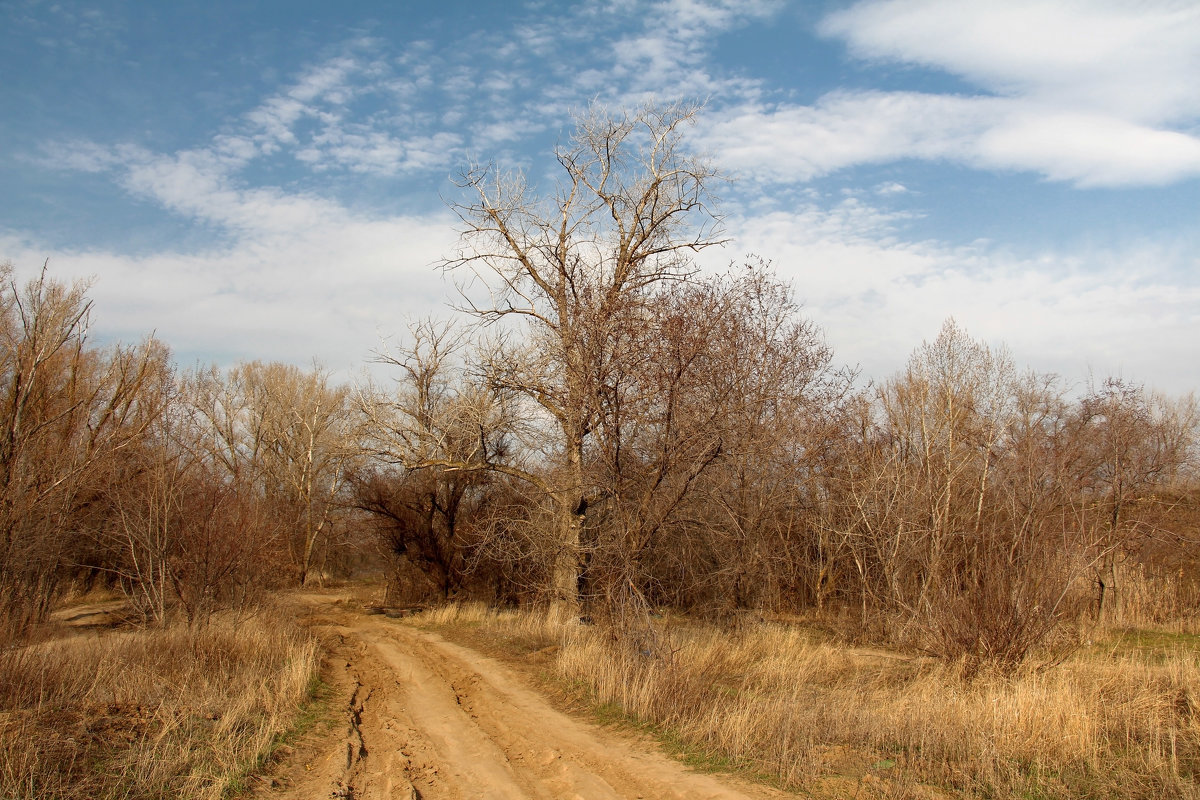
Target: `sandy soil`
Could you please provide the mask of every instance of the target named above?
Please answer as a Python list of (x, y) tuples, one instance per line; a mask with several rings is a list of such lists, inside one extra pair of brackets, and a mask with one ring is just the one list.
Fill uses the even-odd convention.
[(331, 597), (309, 596), (303, 599), (313, 609), (315, 626), (331, 647), (333, 690), (346, 718), (341, 729), (316, 733), (289, 749), (256, 796), (294, 800), (321, 798), (432, 800), (615, 799), (742, 800), (791, 797), (784, 792), (692, 771), (658, 751), (652, 742), (575, 719), (555, 709), (512, 669), (491, 658), (395, 620), (367, 614)]

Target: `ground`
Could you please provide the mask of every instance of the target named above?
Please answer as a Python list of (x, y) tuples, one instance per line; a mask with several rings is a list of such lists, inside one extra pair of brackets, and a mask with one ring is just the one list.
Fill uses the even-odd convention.
[(737, 778), (698, 773), (664, 755), (652, 740), (623, 730), (598, 725), (559, 710), (521, 672), (497, 660), (387, 616), (369, 614), (359, 605), (326, 593), (301, 596), (314, 628), (329, 646), (328, 693), (340, 722), (316, 728), (293, 746), (286, 747), (254, 796), (274, 800), (311, 800), (319, 798), (454, 800), (462, 799), (631, 800), (758, 800), (793, 796)]

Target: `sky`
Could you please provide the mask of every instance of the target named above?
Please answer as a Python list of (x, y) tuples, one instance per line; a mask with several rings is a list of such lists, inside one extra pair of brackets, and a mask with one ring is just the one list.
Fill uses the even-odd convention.
[(452, 319), (457, 291), (436, 263), (455, 252), (454, 176), (473, 161), (522, 170), (536, 186), (553, 187), (555, 147), (568, 141), (574, 114), (596, 102), (614, 110), (682, 99), (705, 103), (687, 145), (710, 156), (731, 182), (716, 187), (729, 243), (701, 253), (698, 266), (713, 272), (753, 254), (771, 262), (844, 365), (857, 365), (865, 379), (886, 380), (951, 317), (974, 338), (1008, 348), (1019, 367), (1060, 374), (1072, 386), (1116, 376), (1177, 396), (1200, 386), (1200, 4), (1190, 0), (866, 0), (859, 2), (696, 0), (357, 2), (178, 0), (169, 3), (0, 0), (0, 258), (26, 280), (47, 264), (55, 278), (91, 278), (95, 342), (135, 341), (151, 333), (169, 344), (179, 365), (259, 359), (320, 365), (349, 378), (422, 316)]

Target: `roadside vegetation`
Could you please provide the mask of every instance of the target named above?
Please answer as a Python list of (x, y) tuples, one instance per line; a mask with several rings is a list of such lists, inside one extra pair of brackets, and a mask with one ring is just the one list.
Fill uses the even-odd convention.
[[(678, 104), (581, 112), (574, 134), (554, 153), (560, 181), (548, 190), (491, 166), (463, 171), (454, 203), (462, 238), (441, 267), (471, 276), (460, 321), (417, 320), (395, 348), (380, 353), (377, 381), (344, 385), (320, 368), (258, 362), (179, 369), (161, 341), (96, 346), (88, 337), (92, 309), (87, 284), (57, 282), (48, 270), (19, 286), (12, 266), (0, 267), (0, 783), (4, 796), (215, 796), (231, 788), (288, 724), (314, 675), (316, 650), (270, 601), (275, 591), (382, 573), (387, 607), (482, 602), (490, 616), (554, 652), (554, 672), (597, 704), (726, 762), (806, 788), (827, 780), (933, 786), (987, 797), (1197, 796), (1196, 632), (1200, 627), (1200, 415), (1194, 397), (1166, 397), (1120, 377), (1070, 380), (1021, 368), (1001, 344), (978, 341), (952, 319), (895, 374), (870, 381), (845, 365), (769, 263), (752, 256), (717, 274), (701, 273), (694, 257), (727, 239), (714, 194), (723, 177), (686, 144), (698, 107)], [(127, 624), (98, 636), (64, 632), (51, 619), (69, 598), (96, 589), (122, 599)]]
[(602, 627), (557, 622), (537, 612), (491, 610), (482, 605), (454, 605), (425, 613), (413, 621), (486, 649), (518, 665), (543, 670), (560, 693), (608, 721), (650, 732), (697, 767), (740, 772), (818, 797), (924, 797), (1183, 798), (1200, 796), (1195, 776), (1200, 763), (1200, 728), (1194, 708), (1200, 693), (1200, 635), (1160, 629), (1098, 631), (1056, 666), (1032, 664), (1015, 672), (964, 672), (964, 664), (878, 647), (857, 646), (811, 620), (746, 620), (733, 628), (670, 615), (654, 620), (655, 639), (632, 647)]
[(282, 615), (262, 613), (247, 617), (218, 614), (192, 630), (180, 623), (161, 627), (119, 627), (99, 635), (94, 631), (66, 631), (54, 638), (0, 653), (0, 797), (28, 800), (180, 797), (218, 799), (245, 787), (244, 779), (261, 765), (291, 726), (301, 706), (310, 699), (320, 659), (315, 641)]

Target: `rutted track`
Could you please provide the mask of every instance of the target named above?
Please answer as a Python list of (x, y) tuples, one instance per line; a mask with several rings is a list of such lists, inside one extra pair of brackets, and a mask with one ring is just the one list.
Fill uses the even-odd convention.
[(557, 710), (500, 662), (426, 632), (385, 618), (347, 611), (334, 605), (332, 598), (310, 596), (319, 624), (333, 645), (334, 687), (345, 704), (344, 736), (311, 743), (282, 766), (272, 788), (263, 790), (261, 797), (305, 799), (322, 798), (453, 800), (561, 800), (608, 800), (617, 798), (738, 800), (785, 797), (783, 793), (762, 787), (734, 785), (729, 781), (691, 771), (645, 744), (622, 734), (573, 719)]

